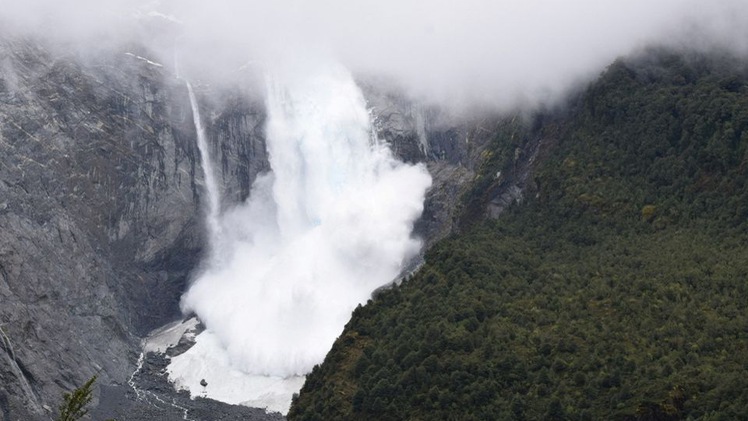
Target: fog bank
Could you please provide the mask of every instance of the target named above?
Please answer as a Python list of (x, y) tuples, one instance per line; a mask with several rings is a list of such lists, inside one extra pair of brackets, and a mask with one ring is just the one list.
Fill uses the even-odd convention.
[(320, 0), (315, 2), (294, 0), (258, 1), (220, 0), (107, 1), (77, 0), (58, 2), (50, 0), (33, 0), (22, 2), (2, 2), (0, 16), (6, 28), (41, 34), (60, 42), (91, 43), (91, 47), (130, 39), (147, 44), (165, 61), (171, 61), (175, 50), (179, 50), (185, 65), (202, 78), (220, 80), (245, 77), (248, 72), (260, 73), (287, 54), (332, 55), (355, 73), (390, 77), (417, 96), (457, 106), (473, 103), (487, 104), (503, 109), (519, 105), (532, 105), (555, 100), (574, 85), (594, 77), (616, 57), (653, 43), (701, 49), (727, 48), (744, 55), (748, 50), (748, 6), (745, 1), (725, 0), (702, 2), (693, 0), (623, 1), (578, 0), (566, 3), (554, 0), (505, 1), (475, 0), (454, 1)]

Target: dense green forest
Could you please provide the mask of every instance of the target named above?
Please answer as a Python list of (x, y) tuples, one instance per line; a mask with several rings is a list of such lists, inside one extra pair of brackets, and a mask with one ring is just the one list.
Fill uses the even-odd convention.
[(290, 420), (524, 420), (681, 420), (748, 420), (748, 129), (748, 80), (745, 63), (725, 55), (685, 55), (657, 50), (614, 63), (564, 110), (549, 112), (499, 133), (473, 189), (464, 197), (466, 211), (485, 204), (497, 170), (511, 171), (510, 151), (542, 138), (543, 144), (531, 188), (522, 203), (511, 207), (495, 221), (465, 211), (464, 231), (435, 245), (426, 255), (426, 263), (414, 277), (358, 308), (323, 364), (314, 369), (291, 409)]

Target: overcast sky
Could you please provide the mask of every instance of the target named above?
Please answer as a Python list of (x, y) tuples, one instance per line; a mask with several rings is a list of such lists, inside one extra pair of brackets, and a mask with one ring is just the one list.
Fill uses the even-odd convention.
[(195, 62), (219, 75), (246, 62), (270, 70), (274, 62), (294, 57), (303, 68), (303, 57), (328, 56), (340, 61), (355, 72), (391, 76), (414, 93), (447, 102), (477, 101), (504, 107), (556, 98), (574, 84), (595, 76), (616, 57), (653, 43), (695, 46), (704, 49), (723, 47), (745, 54), (748, 49), (748, 2), (735, 0), (458, 0), (242, 0), (172, 0), (154, 1), (132, 0), (0, 0), (0, 17), (3, 27), (35, 32), (62, 41), (79, 43), (140, 38), (160, 52), (160, 60), (170, 60), (176, 44), (185, 63)]

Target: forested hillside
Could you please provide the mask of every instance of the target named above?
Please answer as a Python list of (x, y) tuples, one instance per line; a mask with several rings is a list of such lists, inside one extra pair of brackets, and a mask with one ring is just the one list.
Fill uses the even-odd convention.
[[(506, 419), (605, 420), (748, 419), (748, 97), (745, 62), (726, 56), (705, 57), (652, 51), (635, 58), (617, 61), (565, 110), (534, 117), (534, 123), (500, 132), (473, 189), (465, 196), (464, 231), (436, 245), (426, 255), (426, 265), (411, 279), (358, 309), (323, 364), (312, 372), (288, 416), (290, 420)], [(487, 192), (502, 180), (493, 174), (510, 172), (515, 148), (542, 138), (533, 184), (522, 203), (512, 206), (496, 220), (480, 219), (473, 210), (491, 200)]]

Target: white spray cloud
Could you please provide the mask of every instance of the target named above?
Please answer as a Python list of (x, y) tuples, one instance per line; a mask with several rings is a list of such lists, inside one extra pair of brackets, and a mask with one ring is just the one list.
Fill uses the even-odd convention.
[[(420, 241), (411, 237), (412, 225), (422, 212), (425, 193), (432, 181), (423, 165), (408, 165), (395, 160), (387, 146), (375, 139), (363, 95), (346, 69), (324, 59), (304, 59), (304, 73), (292, 66), (278, 66), (268, 79), (266, 103), (268, 118), (266, 133), (272, 173), (259, 176), (247, 202), (221, 215), (219, 237), (212, 238), (212, 256), (206, 268), (181, 299), (184, 312), (195, 312), (207, 327), (191, 350), (173, 359), (169, 367), (170, 378), (179, 387), (231, 403), (241, 403), (287, 412), (292, 394), (298, 390), (305, 374), (322, 361), (358, 303), (366, 301), (374, 289), (393, 280), (420, 248)], [(200, 385), (206, 378), (209, 390)]]
[(267, 138), (272, 173), (258, 178), (247, 203), (225, 215), (222, 237), (217, 245), (218, 258), (192, 286), (183, 298), (183, 309), (197, 313), (209, 329), (221, 339), (234, 365), (247, 373), (285, 377), (304, 374), (323, 359), (356, 305), (367, 300), (373, 290), (395, 278), (407, 260), (419, 251), (420, 242), (410, 237), (413, 223), (421, 215), (425, 192), (432, 181), (424, 167), (398, 163), (386, 146), (377, 142), (373, 135), (363, 95), (345, 69), (334, 65), (314, 64), (306, 61), (303, 75), (295, 71), (275, 73), (268, 83), (267, 107), (268, 111)]

